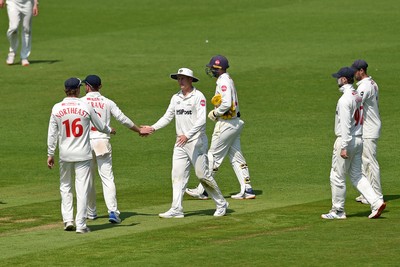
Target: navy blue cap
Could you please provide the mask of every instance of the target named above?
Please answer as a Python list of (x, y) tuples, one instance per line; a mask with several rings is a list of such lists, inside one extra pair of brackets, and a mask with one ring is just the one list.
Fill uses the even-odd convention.
[(70, 90), (79, 88), (82, 84), (80, 79), (78, 78), (73, 77), (68, 79), (67, 79), (64, 84), (65, 85), (65, 89)]
[(358, 70), (362, 69), (367, 70), (368, 66), (368, 63), (364, 60), (360, 59), (353, 61), (352, 68), (353, 68), (357, 70)]
[(217, 55), (213, 57), (212, 57), (210, 61), (206, 66), (210, 68), (222, 69), (226, 69), (229, 68), (229, 64), (227, 58), (221, 55)]
[(101, 80), (99, 76), (95, 75), (89, 75), (81, 82), (84, 83), (92, 87), (97, 88), (101, 85)]
[(353, 78), (355, 73), (355, 69), (348, 67), (342, 67), (337, 73), (333, 73), (332, 76), (332, 77), (336, 78), (345, 77), (349, 79), (351, 79)]

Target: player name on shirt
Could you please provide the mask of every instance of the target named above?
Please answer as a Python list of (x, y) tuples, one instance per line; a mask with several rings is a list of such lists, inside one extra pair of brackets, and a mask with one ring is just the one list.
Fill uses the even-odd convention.
[(77, 114), (83, 117), (87, 117), (88, 116), (88, 112), (79, 108), (65, 108), (61, 110), (59, 110), (57, 114), (54, 115), (59, 118), (60, 118), (66, 115), (71, 114)]
[(93, 108), (97, 108), (104, 109), (105, 105), (105, 104), (101, 102), (102, 100), (101, 98), (97, 98), (89, 97), (87, 98), (86, 99), (88, 104), (90, 104)]

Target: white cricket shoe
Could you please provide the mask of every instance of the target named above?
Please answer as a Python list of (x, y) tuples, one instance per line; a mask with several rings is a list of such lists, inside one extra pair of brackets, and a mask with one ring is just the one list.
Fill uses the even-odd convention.
[(238, 200), (247, 199), (255, 199), (256, 197), (256, 196), (253, 190), (251, 189), (253, 188), (248, 188), (250, 189), (246, 189), (244, 193), (239, 193), (231, 196), (232, 199), (240, 199)]
[(15, 53), (11, 52), (10, 53), (9, 52), (6, 60), (6, 64), (10, 65), (14, 64), (15, 57)]
[(321, 217), (323, 219), (327, 219), (331, 220), (336, 219), (345, 219), (347, 218), (345, 212), (338, 212), (331, 210), (330, 212), (326, 214), (322, 214)]
[(371, 219), (378, 218), (382, 215), (381, 214), (386, 207), (386, 203), (385, 202), (381, 202), (383, 203), (378, 207), (380, 208), (374, 209), (373, 209), (371, 213), (371, 214), (367, 217)]
[(64, 230), (67, 231), (71, 231), (75, 230), (75, 227), (72, 221), (68, 221), (70, 222), (65, 222), (64, 225)]
[(357, 197), (354, 199), (358, 202), (361, 202), (363, 204), (369, 204), (369, 202), (365, 199), (363, 195), (361, 195)]
[(226, 213), (229, 206), (229, 204), (227, 201), (225, 205), (221, 207), (216, 209), (215, 214), (214, 212), (213, 216), (218, 217), (224, 216)]
[(76, 233), (81, 234), (85, 234), (91, 232), (89, 228), (87, 226), (86, 228), (80, 229), (76, 229)]
[(161, 218), (184, 218), (184, 216), (183, 212), (179, 212), (172, 209), (168, 210), (168, 211), (164, 213), (160, 213), (159, 216)]
[(199, 193), (197, 188), (193, 189), (186, 188), (185, 192), (192, 197), (195, 198), (202, 200), (206, 200), (208, 199), (208, 195), (206, 191), (204, 191), (201, 193)]
[(26, 59), (22, 59), (21, 61), (21, 65), (24, 66), (29, 66), (30, 64), (30, 62)]

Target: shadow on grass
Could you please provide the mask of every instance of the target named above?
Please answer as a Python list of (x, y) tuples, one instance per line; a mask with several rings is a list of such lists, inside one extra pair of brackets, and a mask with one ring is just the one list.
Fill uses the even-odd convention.
[[(203, 209), (205, 210), (201, 210), (185, 212), (185, 217), (196, 216), (213, 216), (215, 209)], [(230, 214), (236, 212), (228, 207), (226, 215), (229, 216)]]
[(387, 202), (389, 202), (393, 200), (400, 199), (400, 195), (384, 195), (384, 200)]
[(0, 204), (8, 204), (6, 202), (0, 201)]
[[(91, 224), (90, 222), (89, 229), (90, 227), (91, 231), (97, 231), (111, 228), (116, 227), (129, 227), (134, 226), (140, 224), (140, 223), (123, 224), (123, 222), (124, 220), (133, 216), (139, 216), (137, 215), (144, 216), (159, 216), (156, 214), (148, 214), (132, 212), (121, 212), (120, 215), (121, 221), (122, 219), (122, 224), (115, 224), (107, 222), (108, 223), (102, 224), (92, 224), (97, 221), (95, 220), (93, 220)], [(102, 216), (98, 216), (98, 218), (108, 218), (108, 215), (104, 215)], [(90, 221), (92, 220), (87, 220)]]
[[(351, 214), (347, 214), (347, 217), (368, 217), (370, 214), (369, 205), (360, 204), (368, 208), (368, 210), (364, 212), (362, 212)], [(397, 199), (400, 199), (400, 195), (384, 195), (385, 202), (387, 202), (387, 203)], [(386, 208), (378, 219), (385, 219), (385, 213), (390, 213), (390, 204), (388, 204)]]
[[(60, 60), (29, 60), (30, 65), (35, 64), (52, 64), (57, 63), (62, 61)], [(12, 64), (8, 64), (9, 66), (20, 65), (21, 65), (21, 63), (17, 61), (16, 62)]]
[(57, 63), (62, 61), (60, 60), (30, 60), (30, 62), (29, 60), (30, 64), (44, 64), (42, 63), (52, 64)]

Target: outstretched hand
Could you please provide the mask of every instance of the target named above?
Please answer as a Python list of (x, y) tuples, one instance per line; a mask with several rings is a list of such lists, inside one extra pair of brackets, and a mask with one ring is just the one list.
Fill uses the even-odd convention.
[(146, 125), (142, 125), (141, 124), (140, 129), (139, 135), (143, 137), (146, 137), (152, 134), (155, 130), (153, 127)]

